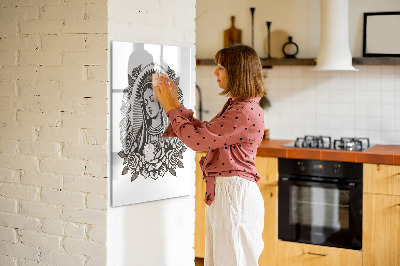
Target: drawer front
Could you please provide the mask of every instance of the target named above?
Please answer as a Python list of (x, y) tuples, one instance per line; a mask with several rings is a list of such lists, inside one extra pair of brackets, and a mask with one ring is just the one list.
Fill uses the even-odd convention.
[(400, 166), (395, 165), (373, 164), (363, 164), (363, 183), (364, 193), (371, 193), (391, 195), (400, 195)]
[(278, 241), (277, 264), (279, 266), (301, 266), (322, 266), (320, 265), (329, 266), (362, 266), (362, 251), (344, 249), (298, 243), (283, 241)]

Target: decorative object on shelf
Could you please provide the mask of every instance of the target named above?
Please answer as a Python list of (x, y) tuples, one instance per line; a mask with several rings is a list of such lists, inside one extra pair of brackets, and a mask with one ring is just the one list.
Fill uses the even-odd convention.
[(364, 13), (363, 43), (363, 56), (366, 57), (400, 57), (400, 34), (398, 34), (398, 30), (400, 27), (400, 11), (395, 12), (378, 12)]
[(292, 36), (289, 36), (288, 38), (288, 42), (285, 43), (282, 47), (282, 51), (285, 56), (285, 58), (296, 58), (296, 56), (299, 50), (298, 47), (298, 45), (291, 40), (293, 40)]
[(349, 45), (349, 7), (348, 0), (321, 0), (321, 15), (320, 13), (321, 23), (320, 45), (317, 60), (317, 66), (312, 70), (321, 71), (335, 71), (340, 70), (359, 71), (352, 66), (352, 57)]
[(169, 122), (159, 103), (153, 98), (153, 74), (165, 74), (178, 85), (178, 98), (180, 102), (189, 101), (185, 103), (192, 108), (191, 102), (186, 99), (193, 99), (194, 88), (191, 91), (191, 52), (190, 48), (173, 46), (113, 41), (111, 49), (111, 70), (112, 75), (110, 96), (111, 96), (110, 132), (111, 138), (110, 157), (111, 191), (111, 206), (113, 207), (164, 199), (190, 195), (191, 189), (191, 181), (186, 176), (194, 171), (192, 160), (193, 153), (177, 138), (161, 138), (162, 134), (168, 126)]
[(251, 17), (252, 31), (252, 42), (251, 46), (254, 50), (254, 16), (255, 8), (253, 7), (251, 8), (250, 9), (251, 13)]
[(267, 21), (266, 23), (267, 29), (267, 33), (268, 33), (267, 37), (268, 43), (268, 49), (267, 58), (269, 59), (273, 58), (271, 56), (271, 51), (270, 36), (271, 38), (270, 33), (270, 31), (271, 21)]
[(282, 30), (271, 30), (270, 35), (269, 33), (270, 39), (270, 44), (268, 44), (268, 36), (265, 37), (264, 46), (264, 50), (266, 54), (270, 54), (272, 58), (265, 58), (268, 59), (273, 59), (282, 58), (285, 56), (282, 52), (282, 48), (283, 44), (287, 42), (289, 34), (286, 32)]
[(234, 24), (235, 22), (235, 16), (231, 16), (231, 27), (228, 29), (224, 31), (224, 48), (228, 47), (235, 44), (241, 44), (242, 42), (242, 30), (236, 28)]

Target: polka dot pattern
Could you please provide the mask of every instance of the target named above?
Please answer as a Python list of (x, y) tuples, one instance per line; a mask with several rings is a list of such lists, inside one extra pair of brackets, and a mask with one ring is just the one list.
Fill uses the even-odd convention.
[(262, 140), (265, 126), (263, 111), (258, 104), (260, 97), (255, 98), (243, 99), (229, 99), (221, 110), (213, 119), (208, 122), (203, 122), (193, 117), (193, 111), (186, 109), (182, 104), (176, 109), (171, 110), (166, 114), (171, 122), (162, 137), (178, 137), (190, 148), (196, 151), (208, 151), (206, 156), (200, 160), (200, 166), (203, 172), (203, 178), (206, 182), (206, 191), (205, 200), (206, 204), (210, 205), (214, 198), (214, 181), (216, 176), (238, 176), (256, 182), (260, 179), (254, 161), (249, 158), (255, 158), (257, 149)]

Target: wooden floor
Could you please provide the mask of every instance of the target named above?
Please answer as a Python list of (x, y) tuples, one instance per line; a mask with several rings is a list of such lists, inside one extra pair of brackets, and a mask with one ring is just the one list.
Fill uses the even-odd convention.
[(196, 256), (195, 261), (195, 266), (204, 266), (204, 259), (202, 258), (197, 258)]

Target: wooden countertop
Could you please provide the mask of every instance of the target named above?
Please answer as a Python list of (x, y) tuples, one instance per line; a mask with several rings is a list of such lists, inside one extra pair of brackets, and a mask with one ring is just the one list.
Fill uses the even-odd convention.
[(376, 145), (369, 149), (362, 152), (352, 151), (330, 150), (306, 148), (302, 148), (282, 147), (282, 145), (295, 141), (293, 140), (263, 140), (257, 152), (257, 156), (263, 156), (283, 158), (318, 160), (365, 163), (385, 164), (394, 165), (400, 165), (400, 145)]

